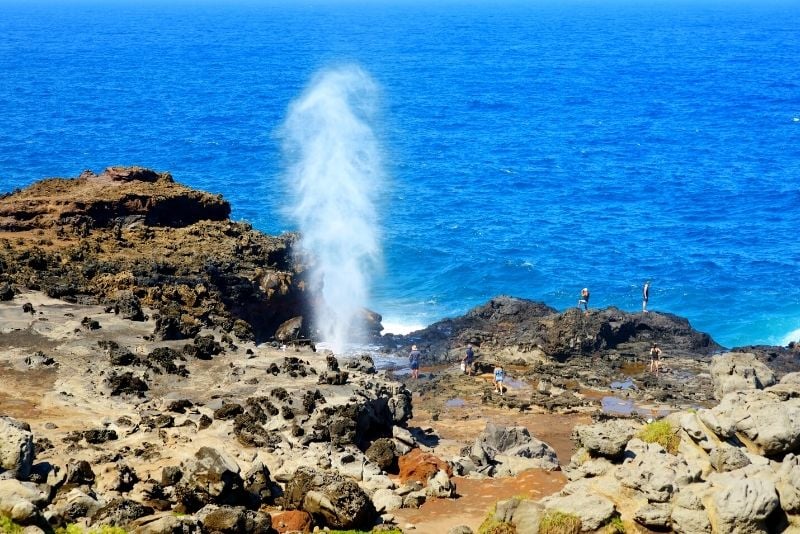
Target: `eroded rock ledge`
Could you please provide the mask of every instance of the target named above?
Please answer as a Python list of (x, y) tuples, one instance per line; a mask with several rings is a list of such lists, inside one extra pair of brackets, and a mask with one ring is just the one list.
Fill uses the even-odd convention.
[(49, 296), (71, 302), (98, 303), (132, 311), (132, 317), (141, 318), (136, 309), (145, 306), (157, 310), (155, 337), (165, 339), (193, 337), (204, 326), (217, 326), (236, 334), (241, 339), (269, 340), (284, 321), (304, 315), (302, 269), (292, 262), (292, 249), (296, 236), (290, 234), (273, 237), (254, 230), (249, 224), (230, 221), (230, 204), (220, 196), (194, 190), (175, 182), (170, 174), (137, 167), (111, 167), (99, 174), (88, 171), (73, 179), (54, 178), (43, 180), (19, 191), (0, 196), (0, 298), (7, 300), (22, 288), (42, 290)]
[(671, 352), (706, 356), (722, 348), (707, 334), (693, 329), (687, 319), (666, 313), (629, 313), (613, 307), (590, 310), (587, 315), (575, 308), (560, 312), (541, 302), (507, 296), (498, 296), (457, 318), (442, 320), (407, 336), (392, 336), (390, 341), (400, 345), (415, 343), (424, 345), (426, 350), (423, 356), (433, 360), (447, 360), (469, 343), (511, 356), (513, 352), (527, 359), (538, 355), (562, 361), (575, 356), (598, 354), (611, 351), (622, 353), (642, 353), (653, 341), (669, 348)]

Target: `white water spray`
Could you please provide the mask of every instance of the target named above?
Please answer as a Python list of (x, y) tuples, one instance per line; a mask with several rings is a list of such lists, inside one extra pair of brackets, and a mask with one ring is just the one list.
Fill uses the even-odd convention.
[(323, 339), (339, 354), (348, 343), (359, 341), (363, 310), (368, 300), (371, 279), (381, 255), (376, 200), (384, 178), (378, 141), (370, 124), (376, 119), (378, 87), (366, 72), (354, 65), (320, 72), (301, 96), (291, 104), (283, 129), (284, 153), (289, 163), (286, 179), (292, 198), (290, 213), (301, 233), (301, 247), (309, 256), (311, 289), (314, 300), (315, 323)]

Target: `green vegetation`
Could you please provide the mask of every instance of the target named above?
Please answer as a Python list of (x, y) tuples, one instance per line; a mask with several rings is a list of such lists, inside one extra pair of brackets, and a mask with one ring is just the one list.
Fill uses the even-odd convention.
[(607, 525), (605, 530), (605, 534), (626, 534), (626, 528), (624, 523), (620, 517), (616, 516)]
[(680, 438), (677, 434), (677, 430), (667, 421), (662, 419), (647, 424), (638, 435), (640, 439), (648, 443), (657, 443), (663, 446), (669, 453), (674, 454), (677, 452), (680, 442)]
[(558, 511), (552, 510), (546, 512), (542, 518), (539, 527), (538, 534), (578, 534), (581, 529), (581, 519), (575, 515)]
[(498, 521), (495, 517), (497, 504), (496, 504), (490, 508), (485, 519), (478, 528), (477, 534), (516, 534), (516, 530), (515, 526), (509, 523)]
[(494, 513), (489, 514), (479, 527), (477, 533), (480, 534), (516, 534), (516, 529), (513, 524), (499, 521), (494, 517)]
[(4, 515), (0, 515), (0, 534), (20, 534), (24, 531), (23, 527), (17, 524), (10, 518)]

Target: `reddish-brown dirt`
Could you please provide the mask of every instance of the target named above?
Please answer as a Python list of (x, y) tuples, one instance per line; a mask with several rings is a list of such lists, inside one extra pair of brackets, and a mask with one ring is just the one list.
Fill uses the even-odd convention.
[[(533, 436), (550, 444), (556, 450), (561, 464), (566, 464), (575, 449), (570, 435), (575, 425), (591, 422), (588, 414), (558, 414), (527, 410), (523, 412), (481, 403), (479, 397), (457, 398), (457, 402), (446, 402), (453, 391), (443, 391), (414, 396), (414, 416), (408, 425), (422, 430), (430, 428), (439, 439), (428, 444), (441, 459), (448, 459), (459, 454), (461, 448), (473, 442), (489, 421), (502, 426), (525, 426)], [(476, 530), (496, 502), (518, 496), (538, 499), (556, 492), (566, 484), (566, 478), (562, 472), (533, 469), (511, 478), (480, 478), (454, 477), (458, 497), (454, 499), (431, 499), (417, 509), (403, 509), (393, 512), (401, 529), (414, 524), (414, 532), (421, 534), (443, 534), (456, 525), (466, 525)], [(481, 377), (474, 377), (475, 382), (481, 381)]]

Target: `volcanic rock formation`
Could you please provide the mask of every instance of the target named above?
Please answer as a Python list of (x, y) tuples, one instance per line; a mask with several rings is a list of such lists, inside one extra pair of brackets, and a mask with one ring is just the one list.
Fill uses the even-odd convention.
[[(48, 178), (29, 187), (0, 197), (0, 299), (11, 299), (14, 289), (37, 289), (68, 302), (95, 303), (111, 306), (135, 319), (142, 318), (140, 305), (157, 310), (155, 337), (162, 339), (193, 337), (204, 326), (218, 326), (242, 339), (270, 339), (281, 324), (304, 314), (304, 285), (301, 268), (293, 262), (292, 249), (297, 236), (290, 234), (272, 237), (253, 230), (249, 224), (230, 221), (230, 204), (220, 196), (193, 190), (175, 182), (171, 175), (137, 167), (112, 167), (97, 175), (88, 170), (75, 179)], [(308, 331), (297, 331), (295, 337), (307, 337)]]

